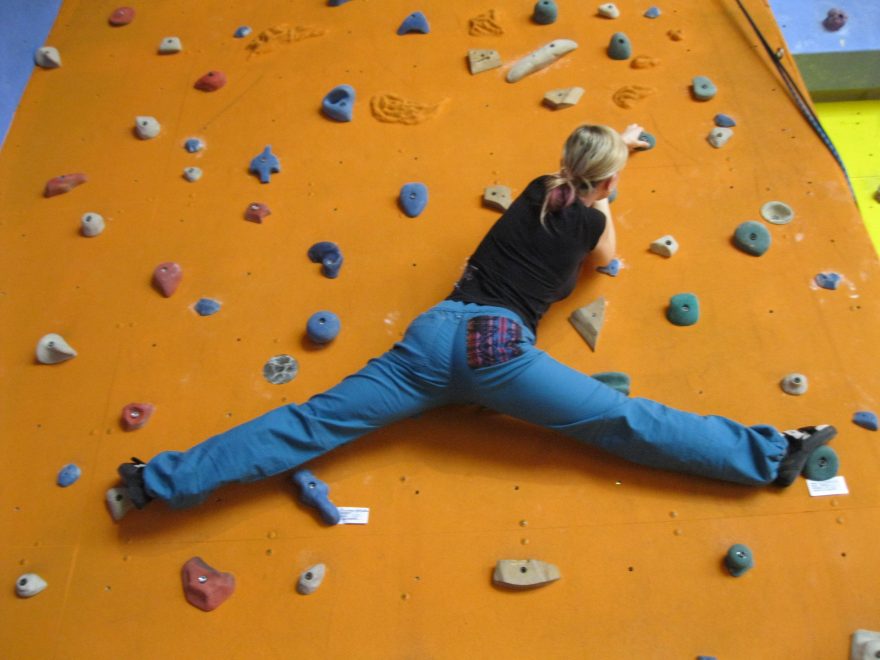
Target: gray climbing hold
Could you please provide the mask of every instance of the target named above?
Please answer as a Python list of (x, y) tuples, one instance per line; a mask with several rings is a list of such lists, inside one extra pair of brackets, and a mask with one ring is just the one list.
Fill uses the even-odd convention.
[(343, 263), (343, 256), (338, 246), (334, 243), (327, 241), (323, 241), (313, 245), (308, 251), (308, 258), (314, 263), (322, 263), (322, 273), (327, 277), (332, 279), (338, 277), (339, 272)]
[(769, 232), (765, 226), (756, 221), (745, 221), (736, 228), (733, 239), (736, 247), (750, 255), (757, 256), (763, 255), (769, 248), (771, 244), (771, 237)]
[(871, 411), (859, 411), (853, 414), (853, 422), (857, 425), (868, 430), (874, 431), (878, 431), (878, 418), (877, 414)]
[(814, 450), (809, 456), (802, 471), (803, 476), (807, 479), (813, 481), (825, 481), (832, 478), (837, 474), (839, 467), (839, 457), (833, 448), (825, 445)]
[(221, 308), (221, 303), (216, 300), (208, 298), (202, 298), (195, 304), (194, 308), (197, 313), (202, 316), (209, 316), (218, 312)]
[(291, 381), (298, 373), (298, 363), (294, 357), (284, 354), (274, 356), (267, 361), (263, 368), (263, 376), (270, 384), (285, 384)]
[(135, 119), (135, 130), (138, 137), (143, 140), (146, 140), (154, 138), (161, 132), (161, 127), (157, 119), (151, 116), (137, 116)]
[(715, 148), (721, 148), (726, 145), (726, 144), (734, 134), (732, 128), (722, 127), (714, 127), (707, 137), (708, 142)]
[(561, 57), (574, 50), (578, 47), (576, 42), (566, 39), (557, 39), (537, 49), (514, 63), (506, 76), (507, 82), (513, 83), (518, 81), (530, 74), (547, 67)]
[(554, 23), (557, 19), (558, 15), (558, 9), (554, 0), (538, 0), (535, 5), (533, 11), (532, 20), (536, 23), (542, 25), (546, 25)]
[(77, 481), (81, 475), (81, 470), (76, 464), (67, 464), (58, 473), (56, 482), (59, 487), (68, 487)]
[(191, 182), (195, 182), (199, 180), (203, 175), (203, 171), (197, 167), (192, 166), (184, 168), (183, 176), (187, 181)]
[(118, 522), (130, 511), (135, 508), (133, 503), (129, 497), (125, 488), (119, 487), (114, 487), (107, 491), (105, 497), (105, 502), (113, 520)]
[(615, 389), (628, 396), (630, 394), (631, 382), (630, 376), (623, 372), (600, 372), (592, 375), (592, 378), (601, 382), (606, 385)]
[(399, 193), (399, 204), (407, 216), (413, 218), (419, 216), (425, 208), (428, 202), (428, 189), (425, 184), (418, 182), (412, 182), (403, 185)]
[(659, 238), (650, 244), (649, 250), (654, 253), (668, 258), (674, 255), (678, 251), (679, 246), (675, 238), (670, 235), (666, 235)]
[(782, 225), (787, 224), (793, 220), (795, 214), (792, 208), (783, 202), (779, 201), (770, 201), (763, 205), (760, 212), (764, 220), (773, 224)]
[(77, 357), (77, 353), (59, 334), (51, 333), (44, 336), (38, 341), (36, 349), (36, 357), (39, 362), (45, 364), (55, 364)]
[(650, 133), (644, 131), (639, 134), (638, 139), (641, 141), (649, 143), (647, 147), (636, 147), (636, 151), (646, 151), (652, 149), (656, 146), (656, 138)]
[(657, 6), (652, 6), (643, 14), (645, 18), (655, 19), (661, 15), (661, 11)]
[(200, 151), (205, 148), (205, 143), (201, 139), (197, 138), (190, 138), (185, 141), (184, 146), (185, 150), (190, 153), (195, 153)]
[(561, 575), (557, 566), (540, 560), (526, 559), (528, 560), (498, 560), (493, 575), (493, 583), (499, 586), (515, 589), (528, 589), (544, 586), (560, 579)]
[(350, 1), (351, 0), (328, 0), (327, 5), (333, 7), (340, 6)]
[(843, 276), (835, 272), (824, 272), (817, 274), (814, 278), (814, 280), (819, 287), (830, 290), (836, 290)]
[(603, 296), (593, 302), (574, 311), (569, 318), (571, 323), (593, 351), (595, 351), (599, 333), (604, 323), (606, 303)]
[(717, 88), (713, 82), (706, 76), (695, 76), (692, 81), (692, 92), (695, 99), (701, 101), (706, 101), (712, 99), (717, 93)]
[(616, 277), (619, 273), (622, 267), (621, 261), (615, 258), (610, 261), (607, 265), (597, 267), (596, 270), (601, 273), (606, 274), (612, 277)]
[(277, 156), (271, 152), (271, 145), (267, 145), (262, 152), (251, 160), (249, 171), (259, 176), (261, 183), (270, 183), (272, 173), (279, 173), (281, 170), (280, 162)]
[(251, 27), (242, 25), (244, 26), (240, 26), (235, 30), (234, 35), (235, 38), (242, 38), (246, 37), (250, 35), (252, 31)]
[(850, 654), (848, 660), (875, 660), (880, 657), (880, 632), (860, 629), (853, 633), (851, 639)]
[(316, 344), (323, 345), (331, 342), (339, 335), (341, 324), (337, 315), (332, 312), (326, 310), (317, 312), (310, 317), (307, 322), (306, 331), (310, 340)]
[(87, 212), (81, 218), (81, 233), (87, 237), (93, 237), (102, 233), (105, 228), (105, 220), (99, 213)]
[(607, 53), (610, 58), (616, 60), (628, 60), (632, 55), (632, 46), (627, 35), (621, 32), (616, 32), (611, 38), (607, 49)]
[(158, 48), (159, 54), (175, 54), (182, 51), (182, 44), (180, 38), (175, 36), (170, 36), (162, 39)]
[(555, 89), (546, 93), (543, 98), (543, 102), (550, 107), (554, 109), (562, 109), (570, 107), (578, 103), (584, 93), (584, 89), (580, 87), (570, 87), (568, 88)]
[(482, 200), (484, 205), (495, 210), (506, 211), (512, 202), (512, 192), (509, 187), (502, 185), (494, 185), (485, 188)]
[(305, 595), (309, 595), (315, 592), (321, 585), (326, 573), (326, 567), (322, 562), (309, 568), (301, 574), (296, 587), (298, 593)]
[(699, 301), (696, 295), (692, 293), (680, 293), (671, 297), (666, 313), (667, 319), (673, 324), (679, 326), (691, 326), (698, 322), (700, 313), (699, 306)]
[(746, 546), (742, 544), (735, 544), (729, 548), (724, 561), (726, 567), (730, 574), (735, 577), (739, 577), (749, 570), (754, 566), (754, 559), (751, 550)]
[(733, 118), (728, 115), (721, 113), (719, 113), (714, 116), (714, 122), (716, 126), (720, 127), (724, 127), (731, 128), (736, 126), (736, 122)]
[(802, 395), (806, 393), (808, 389), (808, 379), (804, 374), (798, 373), (790, 373), (783, 377), (780, 383), (781, 388), (785, 393), (796, 396)]
[(397, 35), (403, 35), (414, 32), (417, 33), (427, 34), (431, 31), (426, 17), (421, 11), (416, 11), (406, 17), (397, 30)]
[(300, 488), (300, 501), (305, 505), (316, 509), (325, 523), (329, 525), (337, 525), (340, 519), (340, 514), (336, 506), (329, 500), (329, 485), (317, 478), (310, 470), (298, 470), (292, 476), (292, 480)]
[(613, 3), (606, 3), (599, 5), (598, 10), (599, 15), (605, 18), (614, 19), (619, 18), (620, 12), (617, 6)]
[(468, 62), (470, 73), (473, 75), (496, 68), (500, 67), (502, 64), (500, 53), (496, 50), (492, 49), (472, 49), (468, 51)]
[(29, 598), (35, 596), (45, 590), (48, 585), (46, 581), (40, 576), (34, 573), (20, 575), (16, 581), (15, 588), (17, 596), (21, 598)]
[(346, 83), (335, 87), (329, 91), (322, 101), (322, 112), (328, 117), (340, 122), (352, 122), (354, 105), (356, 94), (354, 88)]
[(61, 58), (58, 50), (54, 47), (45, 46), (38, 49), (35, 53), (34, 59), (36, 64), (42, 68), (48, 69), (57, 68), (62, 65)]

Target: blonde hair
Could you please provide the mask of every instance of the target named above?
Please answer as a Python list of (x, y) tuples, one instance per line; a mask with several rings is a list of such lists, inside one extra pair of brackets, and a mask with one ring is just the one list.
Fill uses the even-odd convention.
[(546, 191), (540, 218), (543, 225), (548, 211), (558, 211), (572, 204), (578, 196), (589, 194), (597, 184), (621, 170), (626, 163), (628, 156), (628, 148), (619, 133), (613, 129), (603, 125), (582, 125), (572, 132), (565, 143), (559, 172), (549, 176), (546, 183)]

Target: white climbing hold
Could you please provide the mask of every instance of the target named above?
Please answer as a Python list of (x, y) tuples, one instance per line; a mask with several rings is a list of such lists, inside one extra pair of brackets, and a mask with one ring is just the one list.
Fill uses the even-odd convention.
[(45, 364), (56, 364), (76, 357), (77, 353), (59, 334), (51, 333), (44, 336), (38, 341), (36, 349), (36, 357), (39, 362)]
[(615, 19), (620, 16), (620, 11), (614, 3), (605, 3), (598, 6), (598, 14), (603, 17), (608, 18)]
[(484, 189), (483, 202), (487, 207), (502, 211), (506, 211), (512, 202), (512, 192), (509, 187), (501, 185), (493, 185)]
[(35, 54), (35, 63), (39, 66), (46, 69), (58, 68), (62, 65), (60, 53), (56, 48), (47, 46), (38, 49)]
[(679, 245), (674, 237), (670, 235), (666, 235), (659, 238), (650, 244), (650, 251), (654, 253), (668, 258), (674, 255), (679, 250)]
[(175, 36), (170, 36), (162, 39), (158, 48), (158, 52), (161, 54), (172, 54), (182, 52), (182, 44), (180, 38)]
[(712, 146), (716, 148), (721, 148), (728, 142), (733, 135), (733, 129), (726, 127), (714, 127), (707, 137), (707, 139)]
[(46, 581), (40, 575), (33, 573), (28, 573), (20, 576), (16, 581), (15, 589), (18, 596), (22, 598), (30, 598), (42, 592), (48, 586)]
[(526, 560), (499, 560), (496, 565), (492, 579), (495, 584), (515, 589), (525, 589), (543, 586), (560, 579), (561, 575), (557, 566), (543, 561), (530, 559)]
[(872, 660), (880, 657), (880, 632), (872, 631), (863, 629), (859, 629), (852, 633), (849, 660)]
[(81, 231), (84, 236), (89, 237), (93, 237), (102, 233), (105, 228), (105, 220), (100, 214), (92, 212), (86, 212), (81, 218)]
[(552, 108), (557, 109), (568, 108), (578, 103), (584, 93), (584, 89), (579, 87), (564, 88), (551, 90), (544, 95), (544, 102)]
[(794, 211), (790, 206), (780, 201), (770, 201), (763, 205), (760, 212), (762, 217), (768, 222), (779, 225), (787, 224), (793, 220), (794, 216)]
[(202, 177), (203, 173), (201, 169), (197, 167), (192, 166), (184, 168), (184, 173), (183, 175), (188, 181), (193, 182), (198, 181)]
[(114, 521), (119, 521), (130, 511), (134, 508), (134, 504), (129, 497), (126, 490), (121, 487), (116, 487), (108, 490), (105, 496), (106, 504), (111, 515)]
[(571, 314), (569, 320), (593, 351), (595, 351), (599, 333), (604, 322), (604, 317), (606, 304), (604, 297), (600, 297), (595, 301), (587, 305), (577, 309)]
[(502, 66), (502, 62), (500, 54), (497, 50), (489, 49), (473, 49), (468, 51), (468, 61), (470, 72), (473, 75)]
[(302, 573), (297, 584), (297, 592), (303, 595), (308, 595), (314, 593), (320, 586), (325, 576), (326, 568), (322, 562), (311, 567)]
[(791, 395), (801, 395), (807, 392), (808, 386), (808, 380), (805, 375), (798, 373), (792, 373), (785, 376), (782, 380), (780, 384), (783, 391)]
[(561, 57), (577, 48), (578, 44), (574, 40), (562, 39), (557, 39), (541, 47), (517, 61), (507, 73), (506, 80), (511, 83), (516, 82), (530, 74), (547, 67)]
[(151, 116), (137, 116), (135, 120), (137, 136), (144, 140), (154, 138), (160, 134), (161, 127), (157, 119)]

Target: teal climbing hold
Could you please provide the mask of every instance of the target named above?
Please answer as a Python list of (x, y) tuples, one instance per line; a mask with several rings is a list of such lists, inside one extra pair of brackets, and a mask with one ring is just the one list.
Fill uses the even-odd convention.
[(868, 430), (874, 431), (878, 431), (878, 418), (877, 414), (871, 411), (859, 411), (853, 414), (853, 422), (857, 425)]
[(712, 99), (717, 93), (717, 89), (713, 82), (708, 77), (702, 76), (695, 76), (692, 81), (692, 91), (695, 98), (700, 101), (704, 101)]
[(646, 151), (652, 149), (656, 146), (656, 138), (651, 134), (644, 131), (640, 133), (638, 138), (640, 141), (647, 142), (649, 146), (645, 147), (636, 147), (636, 151)]
[(416, 217), (422, 213), (428, 202), (428, 190), (425, 184), (418, 182), (404, 184), (401, 189), (399, 195), (399, 202), (401, 207), (409, 218)]
[(617, 60), (628, 60), (632, 55), (632, 46), (630, 41), (626, 34), (619, 32), (612, 35), (607, 51), (608, 56), (612, 59)]
[(673, 324), (679, 326), (687, 326), (694, 325), (699, 319), (699, 302), (697, 296), (692, 293), (680, 293), (671, 297), (666, 314), (668, 320)]
[(630, 376), (623, 372), (600, 372), (592, 375), (592, 378), (601, 382), (606, 385), (615, 389), (628, 396), (630, 394), (631, 382)]
[(771, 242), (770, 234), (766, 227), (757, 221), (746, 221), (738, 226), (734, 234), (734, 244), (741, 250), (753, 256), (761, 256), (769, 249)]
[(742, 575), (754, 566), (754, 560), (751, 550), (746, 546), (742, 544), (735, 544), (729, 548), (725, 560), (725, 565), (732, 576), (737, 577)]
[(837, 474), (839, 467), (839, 459), (835, 451), (831, 447), (824, 445), (812, 452), (807, 460), (802, 473), (806, 479), (813, 481), (824, 481), (833, 478)]
[(419, 33), (426, 34), (430, 32), (430, 28), (427, 19), (423, 13), (418, 11), (407, 16), (398, 28), (397, 33), (398, 35), (402, 35), (414, 32)]
[(557, 19), (558, 11), (556, 4), (553, 0), (538, 0), (534, 7), (532, 19), (536, 24), (546, 25), (554, 23)]

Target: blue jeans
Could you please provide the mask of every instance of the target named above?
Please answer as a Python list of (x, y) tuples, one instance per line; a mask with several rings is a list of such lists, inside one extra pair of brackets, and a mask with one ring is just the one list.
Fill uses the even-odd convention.
[(202, 502), (214, 489), (227, 484), (253, 481), (287, 471), (371, 431), (446, 404), (477, 404), (562, 433), (631, 461), (652, 467), (751, 485), (765, 485), (774, 481), (788, 443), (780, 432), (767, 425), (748, 427), (719, 416), (702, 416), (676, 410), (647, 399), (632, 398), (562, 364), (534, 346), (534, 336), (511, 310), (445, 300), (413, 320), (402, 341), (336, 386), (300, 405), (286, 405), (209, 439), (185, 452), (163, 452), (151, 460), (143, 472), (148, 493), (178, 509)]

